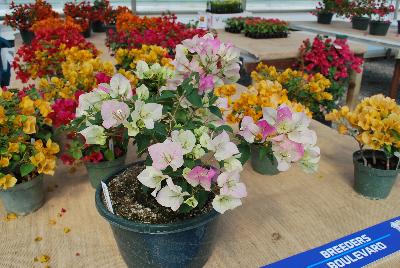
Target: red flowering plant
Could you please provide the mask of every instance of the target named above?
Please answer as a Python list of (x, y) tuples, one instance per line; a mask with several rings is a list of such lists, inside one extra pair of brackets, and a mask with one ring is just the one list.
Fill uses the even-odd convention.
[(130, 9), (128, 7), (124, 6), (119, 6), (116, 8), (115, 9), (111, 6), (110, 5), (105, 15), (105, 23), (109, 25), (115, 25), (118, 16), (125, 13), (131, 13)]
[(344, 1), (342, 5), (341, 6), (341, 12), (344, 17), (351, 19), (354, 17), (360, 17), (367, 16), (369, 17), (372, 13), (372, 8), (371, 3), (375, 1), (376, 0), (355, 0), (351, 1)]
[(17, 52), (12, 65), (16, 73), (16, 77), (23, 82), (27, 82), (30, 78), (33, 79), (51, 76), (58, 76), (62, 74), (61, 64), (66, 60), (65, 50), (73, 47), (77, 47), (80, 49), (90, 50), (94, 55), (98, 55), (98, 51), (92, 43), (86, 41), (78, 30), (62, 28), (50, 28), (37, 32), (34, 39), (30, 45), (24, 45), (19, 48)]
[(338, 13), (339, 15), (341, 14), (341, 10), (343, 3), (347, 0), (324, 0), (319, 2), (318, 2), (315, 10), (310, 13), (316, 16), (318, 16), (319, 14)]
[(88, 1), (84, 1), (80, 2), (66, 2), (63, 9), (65, 16), (68, 16), (73, 18), (77, 23), (81, 25), (81, 26), (84, 31), (90, 26), (90, 22), (92, 18), (92, 6), (90, 2)]
[(312, 43), (309, 39), (305, 40), (300, 48), (300, 52), (298, 60), (298, 68), (310, 74), (320, 73), (326, 77), (331, 81), (331, 87), (326, 91), (333, 95), (333, 100), (337, 102), (343, 95), (345, 91), (345, 86), (347, 82), (350, 70), (353, 70), (357, 72), (361, 72), (361, 66), (364, 60), (360, 57), (357, 57), (351, 50), (347, 42), (347, 39), (338, 38), (334, 40), (318, 35), (314, 39)]
[(391, 0), (390, 3), (386, 0), (376, 0), (371, 3), (372, 12), (371, 15), (372, 20), (375, 21), (380, 21), (390, 23), (391, 19), (390, 15), (395, 12), (395, 8)]
[(275, 37), (286, 37), (289, 31), (289, 27), (288, 22), (277, 19), (252, 18), (245, 20), (243, 31), (247, 36), (254, 37), (270, 38)]
[(15, 29), (24, 30), (29, 30), (35, 22), (52, 17), (58, 17), (58, 14), (52, 10), (52, 6), (44, 0), (36, 0), (35, 3), (23, 4), (16, 5), (13, 0), (10, 5), (11, 14), (5, 14), (4, 24), (10, 26)]
[(92, 9), (91, 18), (92, 21), (96, 21), (105, 22), (105, 19), (111, 7), (109, 1), (107, 0), (95, 0), (93, 3)]

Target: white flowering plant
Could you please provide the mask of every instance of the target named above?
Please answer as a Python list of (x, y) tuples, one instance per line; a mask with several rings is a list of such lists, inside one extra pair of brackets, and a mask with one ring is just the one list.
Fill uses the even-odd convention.
[[(186, 213), (195, 208), (200, 208), (210, 201), (215, 210), (221, 213), (241, 205), (241, 199), (247, 195), (245, 184), (240, 181), (240, 173), (243, 168), (243, 164), (249, 156), (249, 145), (242, 137), (233, 135), (232, 130), (222, 119), (222, 114), (218, 106), (220, 100), (214, 93), (214, 88), (227, 83), (235, 82), (239, 77), (239, 53), (233, 46), (224, 44), (210, 34), (183, 41), (176, 49), (176, 57), (173, 63), (175, 68), (173, 74), (160, 68), (153, 68), (153, 71), (166, 74), (165, 85), (159, 85), (157, 92), (150, 90), (145, 80), (135, 90), (136, 94), (132, 96), (125, 95), (130, 91), (121, 86), (129, 83), (120, 75), (113, 76), (111, 82), (118, 78), (119, 85), (102, 85), (103, 89), (93, 91), (96, 96), (86, 98), (90, 103), (88, 106), (101, 111), (101, 118), (90, 119), (90, 115), (86, 116), (87, 128), (93, 128), (93, 123), (102, 122), (102, 128), (123, 126), (127, 131), (127, 135), (133, 139), (137, 146), (138, 154), (146, 157), (145, 166), (137, 178), (143, 186), (144, 194), (152, 195), (159, 204), (179, 213)], [(139, 76), (152, 69), (142, 63), (138, 63), (135, 74)], [(102, 132), (93, 141), (103, 141)], [(85, 136), (85, 129), (79, 132)], [(85, 106), (80, 100), (79, 107)], [(112, 95), (118, 95), (115, 99)], [(103, 108), (107, 103), (107, 109)]]

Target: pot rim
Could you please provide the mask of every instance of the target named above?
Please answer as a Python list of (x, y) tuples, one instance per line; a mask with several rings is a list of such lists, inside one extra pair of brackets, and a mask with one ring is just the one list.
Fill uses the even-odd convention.
[[(353, 153), (353, 161), (354, 165), (357, 165), (365, 168), (370, 169), (375, 172), (379, 172), (390, 173), (396, 174), (400, 172), (400, 169), (390, 169), (388, 170), (384, 169), (380, 169), (372, 167), (367, 167), (357, 161), (357, 159), (360, 159), (361, 155), (361, 150), (358, 150)], [(365, 148), (364, 153), (367, 153), (378, 152), (378, 155), (376, 156), (382, 155), (385, 153), (383, 152), (378, 150), (366, 149)]]
[[(101, 183), (97, 188), (95, 194), (95, 201), (96, 207), (100, 215), (104, 218), (111, 224), (116, 227), (130, 231), (133, 231), (138, 233), (153, 234), (168, 234), (182, 232), (188, 230), (193, 229), (206, 223), (216, 218), (219, 214), (214, 209), (207, 213), (198, 216), (193, 218), (188, 219), (174, 223), (164, 224), (154, 224), (144, 223), (137, 221), (132, 221), (116, 215), (110, 212), (103, 203), (101, 197), (102, 191), (103, 193)], [(107, 184), (114, 176), (119, 174), (125, 170), (129, 167), (145, 162), (143, 161), (138, 161), (131, 164), (125, 166), (121, 169), (112, 175), (111, 175), (102, 181)]]
[(19, 183), (12, 187), (5, 190), (4, 189), (0, 189), (0, 192), (14, 192), (24, 190), (30, 188), (34, 185), (40, 182), (44, 178), (44, 174), (39, 174), (30, 180), (25, 182)]

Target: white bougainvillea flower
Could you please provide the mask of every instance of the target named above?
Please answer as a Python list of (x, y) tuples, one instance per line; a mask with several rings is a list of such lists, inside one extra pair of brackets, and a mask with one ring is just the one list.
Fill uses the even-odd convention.
[(247, 142), (251, 143), (254, 143), (255, 137), (260, 133), (260, 129), (254, 122), (253, 118), (248, 116), (244, 116), (241, 122), (240, 132), (239, 130), (238, 134), (241, 135)]
[(194, 187), (195, 187), (200, 184), (205, 190), (210, 191), (211, 189), (211, 183), (213, 178), (216, 174), (216, 170), (212, 168), (208, 169), (200, 166), (196, 166), (185, 176), (184, 176), (188, 183)]
[(173, 179), (169, 178), (166, 180), (167, 184), (167, 185), (162, 188), (158, 193), (156, 199), (159, 204), (165, 207), (170, 207), (173, 211), (177, 211), (181, 205), (184, 201), (184, 197), (189, 195), (189, 193), (187, 192), (182, 192), (182, 188), (178, 185), (174, 185), (172, 180)]
[(140, 182), (147, 187), (154, 189), (152, 193), (153, 196), (156, 196), (158, 192), (161, 188), (161, 184), (163, 180), (170, 178), (169, 176), (162, 174), (162, 172), (158, 170), (151, 166), (146, 166), (146, 167), (137, 177)]
[(123, 102), (121, 102), (114, 100), (107, 100), (109, 101), (104, 101), (101, 108), (101, 115), (103, 120), (103, 124), (102, 124), (107, 130), (108, 128), (120, 126), (119, 125), (127, 123), (127, 121), (126, 121), (129, 116), (130, 110), (127, 104)]
[(135, 108), (133, 112), (131, 114), (131, 118), (133, 122), (137, 122), (142, 121), (144, 125), (145, 128), (149, 129), (153, 129), (154, 127), (154, 122), (160, 120), (162, 117), (162, 107), (164, 107), (160, 104), (152, 103), (145, 103), (141, 100), (137, 100), (135, 103)]
[(104, 145), (106, 142), (107, 138), (104, 132), (105, 130), (103, 127), (95, 125), (92, 125), (79, 132), (80, 134), (84, 136), (86, 144), (93, 144)]
[(239, 153), (239, 151), (237, 147), (234, 143), (230, 141), (229, 135), (224, 131), (222, 133), (217, 136), (213, 139), (212, 140), (209, 149), (215, 152), (214, 156), (218, 161), (222, 161), (231, 157), (234, 155)]
[(147, 87), (143, 84), (137, 88), (136, 89), (136, 94), (138, 97), (138, 99), (143, 100), (147, 100), (149, 97), (149, 91)]
[(122, 97), (131, 98), (133, 95), (131, 86), (130, 82), (126, 77), (121, 74), (117, 73), (111, 78), (110, 83), (110, 88), (109, 93), (112, 98), (116, 98), (120, 96)]
[(304, 153), (304, 148), (302, 144), (294, 142), (281, 135), (281, 141), (277, 142), (274, 141), (272, 144), (272, 148), (273, 154), (275, 157), (278, 163), (278, 165), (277, 169), (280, 171), (287, 171), (290, 167), (292, 162), (296, 162), (298, 161), (303, 157)]
[(309, 129), (309, 126), (311, 122), (311, 120), (305, 113), (301, 112), (297, 113), (293, 113), (293, 129), (288, 134), (288, 138), (293, 141), (298, 143), (314, 145), (316, 144), (317, 138), (315, 131)]
[(233, 172), (224, 172), (219, 175), (217, 179), (217, 183), (220, 188), (221, 186), (220, 193), (222, 195), (235, 197), (233, 198), (243, 198), (247, 196), (247, 194), (246, 187), (244, 183), (239, 182), (240, 176), (240, 175), (239, 171), (235, 171)]
[(214, 209), (218, 212), (222, 214), (226, 211), (235, 209), (237, 207), (242, 205), (240, 198), (236, 198), (232, 196), (228, 195), (216, 195), (213, 200), (212, 204)]
[(223, 165), (226, 171), (231, 172), (235, 171), (239, 171), (239, 172), (243, 170), (243, 168), (242, 164), (237, 157), (240, 155), (236, 155), (224, 160), (224, 165)]
[(167, 139), (163, 143), (159, 143), (152, 145), (148, 147), (148, 151), (153, 161), (153, 167), (159, 170), (163, 170), (169, 166), (175, 171), (182, 166), (184, 162), (183, 157), (183, 150), (181, 145), (177, 142), (173, 142)]
[(317, 171), (318, 167), (318, 163), (320, 159), (320, 148), (316, 146), (312, 146), (308, 145), (304, 147), (304, 155), (302, 159), (301, 159), (299, 163), (303, 170), (307, 173), (312, 173)]
[(76, 117), (80, 117), (86, 115), (87, 115), (89, 110), (92, 109), (100, 110), (100, 108), (102, 104), (105, 100), (109, 99), (109, 95), (105, 92), (101, 90), (96, 89), (92, 91), (84, 94), (79, 95), (78, 106), (76, 110)]
[(195, 146), (196, 142), (196, 138), (192, 131), (188, 130), (181, 130), (179, 131), (175, 130), (171, 132), (171, 137), (172, 141), (177, 142), (181, 144), (183, 150), (183, 154), (187, 154), (192, 152), (192, 151)]
[(136, 65), (136, 69), (135, 73), (138, 78), (140, 79), (144, 79), (145, 77), (145, 75), (150, 69), (148, 65), (145, 61), (139, 60)]

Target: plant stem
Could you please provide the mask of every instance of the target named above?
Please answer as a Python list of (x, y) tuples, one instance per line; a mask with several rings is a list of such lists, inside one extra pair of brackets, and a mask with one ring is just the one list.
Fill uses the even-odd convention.
[(364, 166), (366, 166), (367, 168), (368, 164), (367, 159), (365, 158), (363, 149), (363, 145), (359, 142), (357, 141), (359, 145), (361, 153), (361, 158), (362, 156)]
[(386, 169), (389, 170), (390, 168), (390, 158), (388, 157), (386, 157), (386, 161), (387, 159), (386, 164)]
[(373, 151), (373, 165), (376, 166), (376, 158), (375, 151)]

